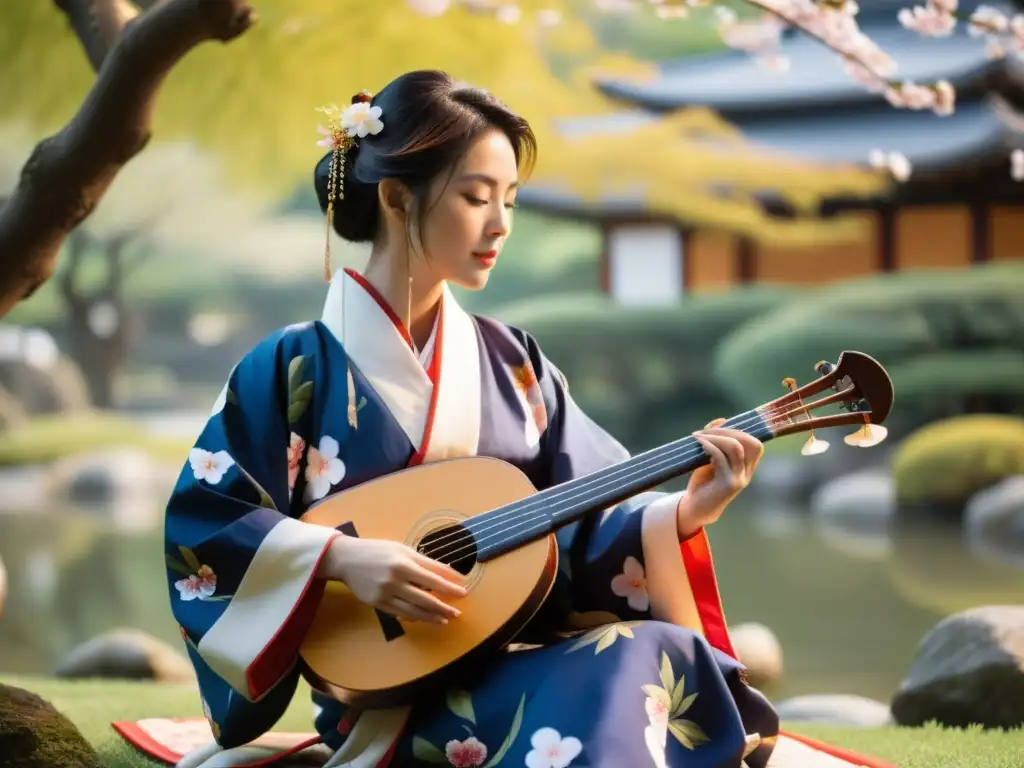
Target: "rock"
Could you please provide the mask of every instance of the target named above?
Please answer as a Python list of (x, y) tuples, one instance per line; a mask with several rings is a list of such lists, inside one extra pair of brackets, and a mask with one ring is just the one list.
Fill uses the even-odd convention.
[(891, 549), (889, 526), (896, 509), (895, 486), (890, 474), (885, 468), (866, 468), (840, 476), (825, 483), (811, 495), (810, 508), (816, 531), (827, 543), (844, 553), (867, 558), (875, 558), (887, 555)]
[(894, 482), (889, 472), (883, 468), (866, 468), (830, 480), (817, 489), (811, 498), (811, 512), (815, 517), (842, 520), (851, 528), (861, 527), (872, 532), (882, 525), (886, 525), (896, 509)]
[(195, 673), (188, 659), (167, 644), (140, 630), (125, 628), (112, 630), (95, 637), (72, 650), (58, 665), (54, 673), (55, 677), (72, 678), (146, 679), (174, 683), (189, 683), (195, 681)]
[(747, 676), (749, 684), (756, 688), (762, 688), (780, 679), (783, 671), (783, 655), (781, 646), (773, 632), (767, 627), (759, 623), (749, 622), (736, 625), (728, 630), (738, 659), (747, 667)]
[(9, 768), (102, 768), (97, 754), (78, 729), (49, 703), (35, 694), (16, 687), (0, 684), (0, 745), (3, 745), (2, 766)]
[(44, 330), (0, 323), (0, 384), (22, 407), (27, 414), (67, 413), (86, 409), (90, 401), (87, 384), (79, 368), (72, 360), (61, 354), (52, 336)]
[(50, 470), (51, 492), (73, 503), (100, 503), (109, 502), (123, 495), (150, 495), (158, 470), (156, 464), (144, 451), (128, 448), (113, 448), (73, 454), (55, 461)]
[(822, 694), (793, 697), (775, 704), (775, 708), (781, 720), (792, 722), (809, 722), (847, 727), (875, 728), (892, 724), (892, 715), (888, 705), (865, 697), (843, 694)]
[(1024, 606), (1007, 605), (974, 608), (949, 617), (940, 622), (924, 637), (909, 671), (896, 692), (891, 707), (895, 721), (902, 725), (921, 725), (932, 719), (946, 726), (961, 727), (977, 724), (987, 727), (1015, 728), (1024, 724)]
[(974, 494), (968, 501), (964, 513), (964, 532), (969, 550), (981, 557), (1014, 566), (1024, 565), (1024, 475), (1014, 475)]
[(797, 456), (765, 454), (762, 458), (751, 481), (750, 488), (763, 498), (790, 501), (803, 504), (821, 479), (821, 471), (817, 462)]

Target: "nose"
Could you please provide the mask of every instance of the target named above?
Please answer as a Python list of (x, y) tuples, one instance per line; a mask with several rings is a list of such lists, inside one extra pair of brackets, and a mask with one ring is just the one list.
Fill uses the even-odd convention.
[(496, 215), (488, 224), (488, 236), (493, 239), (501, 238), (507, 236), (509, 232), (511, 223), (510, 220), (510, 212), (503, 203), (498, 208)]

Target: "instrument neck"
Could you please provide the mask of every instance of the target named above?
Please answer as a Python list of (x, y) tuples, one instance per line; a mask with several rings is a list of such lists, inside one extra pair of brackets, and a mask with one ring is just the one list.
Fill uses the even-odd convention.
[[(709, 458), (695, 438), (688, 436), (628, 459), (615, 465), (552, 487), (519, 501), (476, 516), (466, 526), (473, 534), (477, 544), (477, 560), (485, 561), (542, 537), (554, 530), (570, 524), (591, 513), (609, 508), (639, 493), (646, 491), (708, 463)], [(763, 441), (770, 440), (774, 434), (756, 409), (733, 417), (720, 426), (745, 431)]]

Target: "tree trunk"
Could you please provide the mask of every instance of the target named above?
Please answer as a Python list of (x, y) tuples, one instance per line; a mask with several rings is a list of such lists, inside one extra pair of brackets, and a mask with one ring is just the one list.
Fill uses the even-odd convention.
[(167, 74), (188, 52), (206, 40), (230, 41), (246, 31), (256, 18), (247, 0), (164, 0), (139, 17), (124, 0), (54, 0), (66, 14), (98, 72), (97, 80), (75, 117), (58, 133), (39, 142), (22, 170), (17, 187), (0, 210), (0, 318), (51, 277), (59, 250), (70, 232), (91, 214), (122, 167), (144, 147), (148, 140), (156, 96)]

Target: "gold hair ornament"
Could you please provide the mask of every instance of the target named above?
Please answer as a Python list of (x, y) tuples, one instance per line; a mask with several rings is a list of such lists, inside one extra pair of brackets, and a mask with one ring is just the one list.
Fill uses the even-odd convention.
[(317, 129), (324, 137), (316, 145), (331, 149), (326, 218), (326, 240), (324, 260), (324, 281), (331, 281), (330, 246), (330, 233), (333, 223), (334, 201), (344, 199), (344, 169), (345, 155), (356, 144), (356, 139), (380, 133), (384, 126), (380, 118), (382, 111), (380, 107), (371, 105), (373, 95), (366, 90), (353, 96), (351, 105), (342, 111), (334, 104), (317, 107), (316, 110), (328, 116), (328, 126), (317, 125)]

